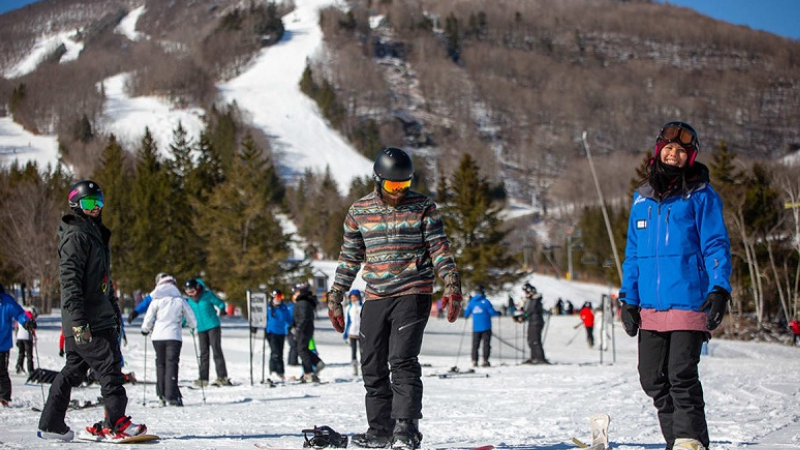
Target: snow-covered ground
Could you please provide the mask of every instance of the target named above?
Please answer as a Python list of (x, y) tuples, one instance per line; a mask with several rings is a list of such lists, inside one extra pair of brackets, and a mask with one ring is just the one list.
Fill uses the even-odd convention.
[(62, 43), (65, 47), (66, 51), (61, 57), (59, 62), (64, 63), (77, 59), (83, 49), (83, 43), (75, 40), (76, 34), (74, 30), (50, 35), (42, 36), (36, 40), (33, 47), (27, 55), (16, 64), (3, 71), (3, 76), (10, 79), (20, 77), (34, 71), (36, 67), (51, 55)]
[(0, 165), (5, 165), (17, 160), (20, 165), (24, 165), (29, 161), (35, 161), (42, 171), (49, 163), (53, 168), (59, 159), (57, 136), (35, 135), (30, 133), (20, 125), (13, 121), (11, 117), (0, 117)]
[(123, 34), (131, 40), (134, 41), (147, 37), (143, 33), (136, 31), (136, 26), (140, 17), (146, 10), (144, 5), (132, 10), (123, 18), (115, 29), (115, 33)]
[[(431, 317), (419, 361), (424, 365), (423, 448), (444, 448), (491, 444), (502, 450), (553, 450), (574, 448), (569, 438), (589, 439), (589, 416), (602, 411), (611, 416), (610, 437), (612, 448), (623, 450), (654, 450), (664, 448), (653, 406), (639, 386), (636, 368), (636, 341), (615, 328), (615, 351), (601, 352), (587, 347), (577, 316), (553, 316), (549, 321), (544, 346), (552, 367), (517, 365), (523, 359), (523, 327), (504, 317), (495, 320), (491, 368), (476, 368), (477, 377), (446, 379), (435, 377), (456, 366), (465, 371), (470, 365), (471, 324), (461, 319), (453, 324)], [(153, 447), (168, 449), (253, 449), (256, 442), (282, 448), (302, 448), (302, 429), (324, 424), (345, 435), (366, 430), (362, 381), (351, 374), (349, 349), (320, 310), (316, 337), (320, 355), (327, 364), (320, 377), (328, 384), (269, 387), (261, 384), (262, 331), (252, 343), (245, 322), (232, 318), (223, 319), (223, 345), (229, 373), (238, 386), (200, 390), (183, 388), (185, 408), (157, 407), (152, 384), (128, 385), (128, 413), (163, 439)], [(712, 449), (782, 450), (800, 447), (800, 349), (771, 344), (711, 340), (709, 355), (702, 357), (701, 366)], [(34, 438), (38, 416), (30, 407), (41, 407), (47, 389), (24, 385), (24, 377), (12, 374), (14, 407), (0, 411), (0, 447), (10, 449), (63, 448)], [(140, 319), (128, 328), (128, 345), (122, 349), (127, 362), (124, 372), (134, 371), (138, 379), (152, 381), (155, 375), (153, 346), (138, 333)], [(529, 279), (551, 303), (556, 296), (578, 300), (595, 300), (608, 289), (602, 286), (582, 285), (536, 275)], [(39, 318), (38, 356), (42, 367), (58, 370), (63, 364), (57, 354), (59, 317), (53, 316)], [(197, 363), (189, 331), (184, 332), (180, 378), (183, 385), (197, 378)], [(103, 418), (100, 409), (69, 411), (66, 421), (74, 428), (85, 426)], [(95, 400), (99, 394), (97, 386), (73, 390), (74, 399)], [(96, 448), (96, 444), (73, 443), (68, 448)], [(286, 375), (300, 376), (300, 368), (289, 366)], [(499, 307), (505, 300), (506, 292), (493, 297)], [(249, 348), (254, 350), (251, 386)], [(322, 267), (328, 272), (333, 262)]]

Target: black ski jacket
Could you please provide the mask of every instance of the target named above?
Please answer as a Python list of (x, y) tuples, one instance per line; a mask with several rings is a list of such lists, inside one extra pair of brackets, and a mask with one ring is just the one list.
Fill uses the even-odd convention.
[(111, 256), (109, 244), (111, 233), (105, 226), (90, 219), (69, 214), (62, 217), (58, 232), (59, 240), (58, 252), (60, 260), (61, 308), (63, 331), (66, 338), (73, 335), (72, 327), (88, 324), (92, 332), (116, 328), (118, 309), (111, 282)]
[(317, 302), (315, 296), (309, 292), (302, 292), (297, 298), (293, 313), (294, 325), (298, 331), (308, 335), (312, 334), (314, 330), (314, 321)]

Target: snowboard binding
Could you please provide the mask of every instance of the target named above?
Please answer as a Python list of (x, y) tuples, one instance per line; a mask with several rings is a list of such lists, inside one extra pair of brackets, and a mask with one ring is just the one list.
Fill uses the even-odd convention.
[(305, 441), (303, 445), (304, 448), (313, 448), (317, 449), (330, 448), (346, 448), (348, 443), (348, 438), (338, 433), (328, 426), (313, 427), (315, 428), (302, 430)]

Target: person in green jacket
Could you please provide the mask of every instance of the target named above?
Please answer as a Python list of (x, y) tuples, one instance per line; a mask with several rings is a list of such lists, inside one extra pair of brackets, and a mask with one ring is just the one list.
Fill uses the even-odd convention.
[[(213, 351), (217, 379), (211, 384), (221, 386), (232, 385), (227, 375), (226, 365), (221, 346), (221, 324), (218, 316), (226, 316), (225, 303), (220, 299), (198, 279), (188, 279), (183, 286), (188, 297), (189, 303), (196, 317), (197, 323), (196, 331), (199, 338), (200, 356), (199, 379), (194, 381), (195, 385), (203, 386), (208, 385), (209, 365), (209, 346)], [(219, 314), (215, 308), (219, 308)]]

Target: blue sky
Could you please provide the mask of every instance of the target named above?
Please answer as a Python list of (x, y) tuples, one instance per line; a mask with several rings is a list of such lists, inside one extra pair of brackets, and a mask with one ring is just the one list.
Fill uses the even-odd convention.
[[(688, 6), (702, 13), (718, 19), (727, 21), (735, 24), (746, 25), (752, 28), (767, 31), (794, 39), (800, 40), (800, 0), (669, 0), (670, 4)], [(37, 0), (0, 0), (0, 14), (18, 8)], [(664, 0), (659, 0), (664, 4)]]

